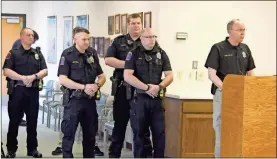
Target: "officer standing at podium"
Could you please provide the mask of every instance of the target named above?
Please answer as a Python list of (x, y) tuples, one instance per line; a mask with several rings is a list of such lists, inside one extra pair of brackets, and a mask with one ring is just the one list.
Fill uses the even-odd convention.
[[(68, 97), (66, 97), (69, 101), (65, 102), (64, 111), (63, 120), (61, 124), (61, 129), (64, 135), (62, 142), (62, 150), (64, 158), (73, 158), (72, 149), (74, 142), (76, 130), (79, 123), (80, 122), (82, 128), (83, 136), (83, 158), (94, 158), (95, 138), (98, 126), (98, 116), (96, 108), (96, 103), (95, 101), (98, 97), (99, 90), (101, 86), (105, 83), (105, 76), (100, 65), (98, 57), (96, 52), (89, 48), (89, 32), (87, 29), (80, 27), (76, 27), (73, 32), (73, 36), (75, 45), (63, 51), (60, 61), (58, 72), (59, 80), (61, 85), (65, 87), (68, 93)], [(97, 77), (97, 81), (95, 81)]]
[[(166, 53), (157, 45), (156, 40), (156, 35), (154, 35), (152, 29), (147, 28), (142, 30), (140, 39), (142, 46), (137, 47), (135, 50), (128, 53), (125, 61), (124, 80), (135, 88), (132, 94), (133, 94), (130, 101), (130, 108), (131, 106), (130, 115), (131, 127), (132, 127), (134, 139), (134, 158), (143, 158), (147, 157), (145, 153), (144, 142), (144, 134), (150, 127), (152, 134), (154, 153), (153, 158), (164, 158), (165, 142), (165, 126), (164, 109), (162, 105), (162, 101), (165, 92), (165, 88), (172, 83), (173, 79), (173, 75), (170, 62), (168, 57)], [(165, 76), (164, 80), (161, 81), (162, 74), (163, 72)]]
[(18, 143), (17, 138), (19, 125), (22, 119), (23, 110), (25, 112), (27, 121), (27, 155), (32, 156), (41, 159), (42, 155), (37, 149), (38, 144), (37, 139), (37, 121), (39, 109), (39, 92), (42, 88), (42, 79), (48, 74), (47, 69), (46, 63), (42, 53), (31, 47), (34, 41), (34, 33), (32, 29), (28, 28), (21, 29), (20, 35), (21, 45), (18, 47), (12, 49), (8, 54), (5, 60), (3, 68), (4, 70), (4, 75), (10, 79), (9, 82), (8, 94), (11, 95), (11, 100), (8, 110), (10, 119), (7, 137), (7, 149), (8, 151), (7, 158), (12, 158), (16, 157), (16, 152), (18, 148)]
[(227, 31), (229, 35), (225, 40), (215, 44), (212, 47), (206, 61), (205, 66), (208, 70), (209, 79), (212, 81), (211, 93), (214, 95), (213, 104), (213, 127), (215, 131), (216, 138), (215, 145), (215, 157), (220, 157), (220, 143), (221, 117), (222, 89), (224, 89), (223, 85), (223, 81), (227, 74), (234, 74), (246, 76), (253, 76), (254, 72), (255, 64), (250, 50), (248, 46), (242, 42), (245, 36), (245, 32), (246, 30), (244, 25), (239, 19), (235, 19), (230, 21), (227, 25)]

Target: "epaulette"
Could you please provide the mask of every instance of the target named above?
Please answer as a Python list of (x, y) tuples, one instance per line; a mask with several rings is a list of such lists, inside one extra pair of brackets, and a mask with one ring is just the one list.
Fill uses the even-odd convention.
[(73, 47), (70, 47), (66, 49), (63, 51), (63, 54), (68, 54), (72, 52), (73, 52)]

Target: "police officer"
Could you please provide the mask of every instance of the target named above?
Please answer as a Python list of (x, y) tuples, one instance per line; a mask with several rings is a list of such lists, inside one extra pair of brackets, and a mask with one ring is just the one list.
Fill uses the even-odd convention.
[(223, 81), (227, 74), (232, 74), (252, 76), (254, 75), (254, 71), (255, 65), (251, 52), (248, 46), (242, 42), (245, 36), (245, 26), (239, 19), (235, 19), (230, 21), (227, 25), (227, 29), (229, 36), (225, 40), (215, 44), (212, 46), (209, 54), (206, 61), (205, 66), (208, 70), (209, 79), (212, 81), (211, 93), (214, 95), (213, 104), (213, 129), (214, 127), (216, 137), (215, 142), (215, 157), (220, 157), (220, 151), (221, 117), (221, 108), (222, 98)]
[[(105, 76), (99, 63), (99, 60), (96, 51), (91, 49), (88, 49), (89, 45), (89, 32), (86, 28), (76, 27), (73, 32), (73, 36), (75, 45), (63, 51), (60, 61), (58, 72), (59, 80), (61, 84), (69, 90), (70, 94), (70, 98), (68, 104), (64, 106), (64, 111), (63, 120), (61, 124), (61, 129), (64, 135), (63, 137), (62, 144), (63, 158), (73, 158), (72, 147), (74, 142), (75, 134), (77, 127), (80, 122), (82, 128), (83, 138), (83, 158), (93, 158), (94, 156), (95, 137), (98, 126), (98, 115), (97, 115), (95, 99), (97, 98), (99, 91), (100, 87), (105, 83)], [(97, 77), (97, 83), (95, 81)]]
[[(21, 46), (21, 42), (20, 38), (16, 40), (13, 45), (12, 48), (13, 49), (17, 48)], [(20, 123), (20, 126), (27, 126), (27, 122), (23, 119), (24, 115), (24, 112), (22, 112), (22, 119)], [(38, 39), (39, 41), (39, 36), (37, 32), (33, 30), (34, 36), (34, 44)], [(9, 96), (8, 107), (10, 105), (11, 101), (11, 96)], [(7, 78), (6, 78), (7, 82), (11, 79)]]
[[(141, 158), (146, 157), (144, 153), (145, 149), (143, 145), (145, 131), (151, 128), (153, 143), (154, 153), (153, 157), (157, 157), (160, 158), (164, 157), (165, 141), (165, 128), (164, 109), (162, 105), (162, 98), (164, 95), (165, 89), (173, 80), (173, 75), (170, 62), (168, 57), (166, 53), (157, 45), (155, 41), (156, 37), (153, 33), (152, 29), (148, 28), (142, 30), (140, 39), (142, 46), (137, 47), (134, 51), (129, 52), (126, 58), (124, 74), (124, 80), (131, 85), (135, 87), (134, 94), (130, 103), (131, 108), (130, 113), (131, 126), (133, 131), (134, 137), (134, 157)], [(162, 74), (163, 72), (165, 76), (164, 80), (161, 80)]]
[[(14, 158), (18, 147), (18, 143), (17, 138), (19, 125), (21, 121), (23, 112), (24, 111), (26, 115), (27, 123), (27, 155), (35, 157), (42, 157), (42, 154), (37, 151), (37, 122), (39, 107), (39, 91), (42, 87), (42, 80), (47, 74), (47, 68), (45, 60), (41, 52), (38, 52), (30, 46), (34, 43), (34, 35), (33, 31), (29, 28), (25, 28), (20, 31), (21, 46), (13, 49), (10, 51), (5, 60), (3, 68), (5, 76), (14, 81), (13, 89), (10, 94), (12, 99), (8, 109), (10, 119), (7, 137), (7, 148), (8, 152), (7, 157), (10, 158)], [(23, 106), (22, 103), (26, 103)]]
[[(140, 38), (139, 38), (142, 26), (141, 22), (141, 18), (139, 14), (131, 14), (128, 18), (128, 31), (129, 33), (125, 35), (121, 35), (115, 38), (112, 44), (108, 49), (107, 54), (105, 58), (105, 63), (109, 66), (115, 68), (114, 73), (112, 79), (112, 93), (111, 93), (114, 97), (113, 110), (114, 126), (111, 139), (111, 144), (109, 150), (109, 156), (112, 158), (119, 158), (121, 155), (121, 150), (123, 146), (127, 125), (130, 117), (129, 113), (130, 107), (127, 97), (126, 90), (126, 86), (123, 79), (123, 74), (125, 61), (127, 53), (131, 50), (133, 50), (138, 46), (140, 42)], [(152, 156), (152, 145), (150, 139), (150, 130), (146, 131), (144, 144), (147, 150), (147, 156)]]

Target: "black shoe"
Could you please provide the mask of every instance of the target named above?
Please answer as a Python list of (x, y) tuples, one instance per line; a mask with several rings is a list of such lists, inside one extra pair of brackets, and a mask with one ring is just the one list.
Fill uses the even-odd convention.
[(27, 126), (27, 122), (26, 121), (22, 119), (20, 125), (18, 126)]
[(33, 156), (35, 158), (42, 158), (42, 155), (39, 151), (35, 150), (30, 152), (29, 153), (28, 151), (27, 156)]
[(101, 151), (100, 150), (98, 146), (95, 146), (94, 152), (95, 156), (104, 156), (104, 153)]
[(56, 147), (56, 148), (53, 152), (52, 150), (52, 155), (61, 155), (62, 153), (62, 148), (60, 147)]
[(14, 152), (8, 152), (6, 156), (6, 158), (15, 158), (16, 157), (16, 153)]

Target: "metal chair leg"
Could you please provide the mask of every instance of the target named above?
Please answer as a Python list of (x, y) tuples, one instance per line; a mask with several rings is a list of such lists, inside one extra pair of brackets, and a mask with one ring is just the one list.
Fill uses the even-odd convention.
[(45, 108), (45, 104), (43, 104), (42, 119), (42, 124), (44, 124), (44, 116)]

